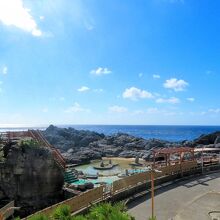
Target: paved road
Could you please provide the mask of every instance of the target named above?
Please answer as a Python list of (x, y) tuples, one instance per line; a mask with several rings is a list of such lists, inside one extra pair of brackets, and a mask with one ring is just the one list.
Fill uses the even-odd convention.
[[(176, 183), (162, 188), (156, 191), (155, 202), (155, 215), (157, 216), (157, 220), (197, 220), (206, 220), (211, 219), (208, 214), (208, 212), (216, 210), (220, 210), (220, 173), (211, 173), (213, 174), (206, 175)], [(151, 204), (150, 195), (147, 195), (138, 199), (134, 201), (128, 205), (129, 213), (133, 215), (137, 220), (148, 220), (148, 218), (151, 214)]]

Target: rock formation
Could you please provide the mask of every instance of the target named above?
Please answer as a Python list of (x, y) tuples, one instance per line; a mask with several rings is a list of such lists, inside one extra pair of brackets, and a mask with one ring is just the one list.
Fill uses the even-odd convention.
[(0, 200), (7, 199), (11, 201), (15, 199), (16, 206), (22, 207), (18, 213), (22, 216), (32, 213), (32, 212), (52, 204), (61, 200), (62, 198), (62, 188), (64, 180), (63, 175), (63, 171), (55, 161), (52, 156), (50, 151), (36, 144), (32, 144), (28, 142), (22, 143), (8, 144), (4, 146), (4, 160), (0, 164)]
[(59, 128), (51, 125), (43, 132), (48, 141), (59, 149), (60, 149), (63, 155), (69, 163), (81, 164), (88, 163), (94, 159), (100, 159), (104, 156), (123, 157), (128, 158), (132, 157), (136, 158), (137, 157), (145, 159), (149, 159), (152, 155), (151, 154), (152, 149), (156, 148), (173, 147), (187, 146), (188, 147), (199, 147), (203, 146), (214, 147), (220, 147), (220, 132), (216, 132), (208, 135), (203, 135), (196, 139), (192, 141), (171, 142), (157, 139), (148, 139), (148, 140), (130, 135), (129, 134), (119, 133), (109, 136), (95, 132), (81, 130), (77, 130), (72, 128)]

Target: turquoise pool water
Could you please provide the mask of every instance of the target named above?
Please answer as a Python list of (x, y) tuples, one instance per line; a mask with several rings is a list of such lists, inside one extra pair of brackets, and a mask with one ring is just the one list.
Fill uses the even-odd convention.
[[(93, 167), (100, 164), (100, 161), (93, 161), (92, 163), (75, 167), (75, 169), (79, 171), (83, 171), (84, 174), (96, 175), (99, 174), (99, 175), (98, 179), (91, 179), (79, 181), (74, 182), (74, 184), (82, 184), (87, 183), (84, 181), (91, 182), (96, 185), (102, 182), (104, 182), (108, 184), (112, 184), (115, 181), (122, 178), (117, 177), (119, 176), (117, 175), (124, 174), (125, 174), (125, 170), (127, 169), (129, 174), (140, 173), (148, 170), (147, 169), (146, 167), (141, 168), (139, 167), (134, 167), (130, 166), (131, 160), (123, 160), (125, 159), (120, 160), (116, 159), (112, 159), (112, 162), (118, 164), (118, 166), (116, 166), (110, 170), (97, 170)], [(110, 160), (106, 159), (103, 161), (107, 163)]]
[(92, 182), (84, 179), (80, 179), (71, 183), (77, 185), (82, 185), (89, 182)]

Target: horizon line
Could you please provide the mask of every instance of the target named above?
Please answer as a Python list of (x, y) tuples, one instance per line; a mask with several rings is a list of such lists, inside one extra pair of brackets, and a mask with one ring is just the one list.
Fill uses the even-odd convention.
[(211, 125), (207, 124), (59, 124), (53, 123), (55, 124), (41, 124), (35, 125), (37, 124), (32, 125), (28, 124), (0, 124), (0, 129), (8, 129), (17, 128), (15, 129), (24, 128), (43, 128), (48, 127), (51, 125), (59, 127), (78, 126), (196, 126), (200, 127), (204, 126), (216, 127), (220, 127), (220, 125), (210, 124)]

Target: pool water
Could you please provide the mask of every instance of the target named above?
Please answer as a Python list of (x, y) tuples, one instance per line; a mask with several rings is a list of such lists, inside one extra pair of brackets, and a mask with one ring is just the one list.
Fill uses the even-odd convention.
[(89, 182), (92, 182), (87, 180), (81, 179), (78, 180), (73, 182), (72, 184), (78, 185), (82, 185)]
[[(115, 159), (111, 159), (113, 164), (117, 164), (119, 165), (114, 167), (110, 170), (97, 170), (92, 167), (95, 166), (99, 165), (101, 161), (93, 161), (89, 164), (75, 167), (76, 170), (81, 171), (85, 174), (95, 175), (99, 174), (99, 178), (94, 180), (94, 179), (86, 181), (92, 182), (93, 184), (97, 184), (101, 182), (104, 182), (108, 184), (112, 184), (115, 181), (119, 179), (118, 174), (125, 174), (125, 170), (127, 169), (129, 174), (134, 173), (140, 173), (146, 171), (146, 168), (140, 169), (140, 167), (136, 168), (130, 166), (129, 164), (135, 161), (133, 160), (135, 159), (122, 159), (119, 158)], [(108, 163), (109, 159), (103, 159), (104, 163)]]

